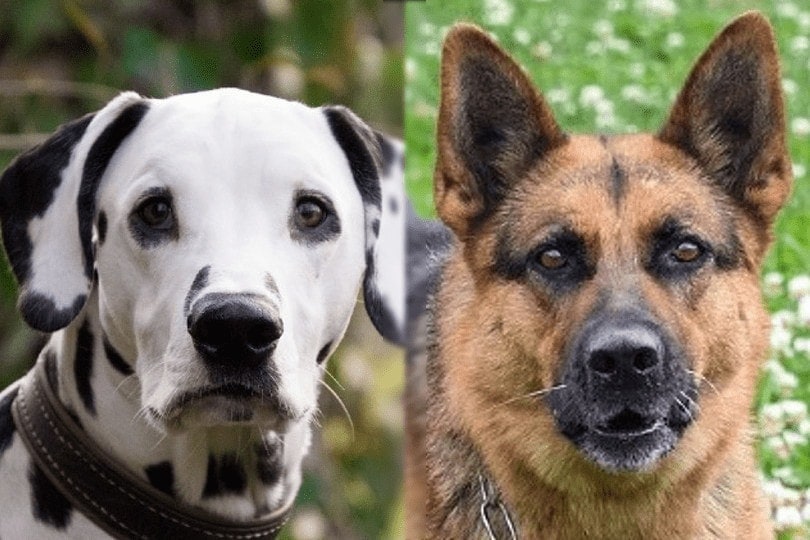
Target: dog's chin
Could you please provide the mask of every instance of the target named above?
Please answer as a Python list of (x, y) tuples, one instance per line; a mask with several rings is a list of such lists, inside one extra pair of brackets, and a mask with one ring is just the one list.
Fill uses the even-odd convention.
[(286, 432), (292, 424), (301, 419), (305, 413), (294, 410), (275, 395), (266, 395), (242, 386), (232, 385), (209, 387), (185, 392), (175, 397), (163, 412), (150, 410), (151, 416), (169, 432), (179, 432), (195, 428), (239, 426), (255, 426), (280, 433)]
[(577, 423), (558, 423), (562, 432), (577, 448), (583, 456), (607, 472), (616, 473), (629, 473), (650, 472), (660, 463), (661, 459), (674, 450), (688, 424), (678, 419), (653, 415), (645, 416), (625, 409), (609, 419), (584, 425)]

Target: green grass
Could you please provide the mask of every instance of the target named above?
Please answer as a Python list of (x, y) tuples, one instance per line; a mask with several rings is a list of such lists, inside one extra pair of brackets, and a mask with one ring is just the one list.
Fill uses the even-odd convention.
[[(601, 3), (590, 0), (447, 0), (408, 3), (406, 11), (406, 51), (405, 136), (407, 147), (407, 187), (420, 215), (433, 216), (432, 189), (441, 40), (449, 26), (460, 19), (485, 27), (524, 67), (546, 96), (565, 131), (615, 133), (657, 130), (665, 119), (675, 95), (693, 63), (715, 35), (730, 19), (751, 8), (763, 11), (773, 23), (781, 52), (791, 154), (796, 173), (793, 196), (776, 223), (776, 240), (764, 269), (783, 280), (781, 286), (772, 281), (767, 305), (776, 316), (775, 345), (757, 397), (756, 408), (761, 420), (760, 459), (775, 510), (781, 509), (782, 537), (806, 537), (810, 518), (810, 422), (794, 409), (810, 401), (810, 359), (801, 339), (810, 335), (810, 320), (803, 320), (799, 300), (804, 294), (788, 294), (786, 283), (810, 270), (810, 192), (807, 170), (810, 165), (810, 128), (805, 127), (810, 110), (810, 2), (759, 2), (748, 0), (607, 0)], [(791, 507), (804, 512), (804, 527), (784, 524)]]

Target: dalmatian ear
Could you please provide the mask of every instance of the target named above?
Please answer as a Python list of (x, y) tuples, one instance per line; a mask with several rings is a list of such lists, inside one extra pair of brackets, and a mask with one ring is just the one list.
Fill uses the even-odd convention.
[(363, 286), (365, 308), (378, 331), (387, 339), (400, 345), (404, 345), (405, 305), (405, 223), (403, 145), (372, 130), (350, 110), (344, 107), (334, 106), (323, 108), (333, 135), (345, 153), (364, 204), (366, 236), (366, 267)]
[(0, 177), (0, 222), (5, 250), (20, 287), (18, 306), (26, 322), (36, 330), (52, 332), (67, 326), (83, 308), (92, 285), (94, 258), (91, 236), (95, 217), (97, 187), (109, 161), (120, 144), (137, 125), (148, 109), (146, 101), (135, 93), (127, 92), (118, 96), (100, 111), (63, 125), (45, 142), (17, 157)]

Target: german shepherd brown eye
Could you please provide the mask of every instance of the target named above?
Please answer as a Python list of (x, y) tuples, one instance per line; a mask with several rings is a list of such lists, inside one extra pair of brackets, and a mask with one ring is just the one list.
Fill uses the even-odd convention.
[(562, 268), (566, 264), (567, 260), (565, 256), (557, 249), (548, 249), (541, 252), (538, 256), (538, 263), (544, 268), (551, 270)]
[(678, 262), (687, 263), (692, 262), (698, 259), (702, 254), (702, 249), (696, 244), (692, 242), (686, 241), (681, 243), (672, 251), (672, 255)]
[(315, 228), (322, 224), (326, 218), (327, 214), (327, 210), (321, 202), (313, 198), (305, 198), (298, 201), (295, 211), (295, 220), (297, 225), (302, 228)]
[(163, 230), (168, 230), (172, 228), (174, 223), (173, 212), (170, 201), (162, 197), (149, 198), (141, 204), (136, 212), (141, 221), (152, 229)]

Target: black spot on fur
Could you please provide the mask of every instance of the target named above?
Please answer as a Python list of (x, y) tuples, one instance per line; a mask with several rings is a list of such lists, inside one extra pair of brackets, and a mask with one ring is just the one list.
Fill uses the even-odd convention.
[(172, 463), (165, 461), (145, 467), (144, 471), (150, 484), (158, 490), (170, 496), (175, 497), (174, 482), (174, 477)]
[(627, 177), (624, 171), (614, 157), (611, 166), (611, 195), (615, 203), (619, 203), (623, 199), (626, 189), (627, 181)]
[(184, 303), (184, 313), (187, 317), (190, 311), (191, 304), (201, 290), (205, 288), (208, 284), (208, 279), (211, 267), (212, 266), (208, 265), (201, 268), (196, 275), (186, 296)]
[(391, 196), (388, 200), (388, 208), (389, 212), (393, 214), (397, 214), (399, 211), (399, 203), (397, 199)]
[(80, 398), (85, 407), (92, 416), (96, 414), (93, 391), (91, 381), (93, 365), (94, 337), (89, 324), (86, 320), (82, 325), (78, 332), (75, 354), (74, 371), (77, 389)]
[(394, 166), (397, 155), (395, 147), (386, 137), (376, 131), (374, 134), (381, 150), (383, 162), (383, 171), (386, 176), (390, 174), (390, 169)]
[(322, 347), (317, 356), (317, 364), (322, 364), (327, 358), (332, 346), (332, 342), (331, 341)]
[(36, 520), (60, 530), (67, 528), (70, 523), (73, 509), (71, 504), (53, 484), (36, 464), (30, 462), (28, 475), (31, 488), (31, 494), (32, 512)]
[(374, 158), (369, 145), (377, 143), (366, 136), (366, 130), (344, 109), (337, 107), (329, 107), (324, 110), (332, 133), (346, 155), (356, 184), (364, 204), (381, 207), (381, 193), (378, 173)]
[(238, 459), (235, 454), (224, 454), (218, 458), (212, 455), (209, 456), (207, 475), (206, 482), (203, 492), (203, 497), (211, 497), (230, 493), (233, 494), (241, 494), (246, 490), (247, 484), (246, 474), (244, 468)]
[(15, 430), (15, 426), (13, 420), (11, 412), (11, 405), (18, 392), (18, 388), (13, 388), (0, 402), (0, 457), (4, 453), (6, 449), (10, 447)]
[(99, 183), (112, 157), (122, 142), (137, 126), (150, 107), (144, 102), (136, 102), (126, 108), (108, 125), (94, 142), (89, 151), (84, 166), (81, 184), (77, 201), (77, 207), (79, 219), (79, 231), (84, 253), (85, 273), (89, 281), (92, 275), (93, 263), (93, 256), (91, 242), (91, 231), (96, 209), (96, 195)]
[(71, 307), (63, 308), (57, 308), (52, 299), (38, 292), (26, 290), (19, 298), (18, 306), (26, 322), (34, 328), (44, 332), (54, 332), (68, 325), (85, 304), (87, 296), (83, 294), (76, 297)]
[(25, 284), (31, 276), (30, 259), (32, 245), (27, 231), (28, 223), (35, 217), (41, 217), (53, 201), (54, 192), (62, 181), (61, 174), (69, 162), (73, 149), (84, 134), (94, 115), (88, 115), (60, 127), (52, 137), (42, 144), (17, 157), (7, 169), (0, 179), (0, 219), (2, 223), (2, 234), (4, 246), (15, 275), (21, 284)]
[(265, 285), (268, 290), (273, 294), (278, 295), (279, 293), (278, 287), (274, 279), (270, 273), (265, 273)]
[(100, 211), (97, 224), (98, 232), (99, 245), (101, 245), (105, 242), (108, 224), (106, 214), (104, 211)]
[(264, 444), (259, 444), (256, 448), (258, 478), (266, 485), (275, 485), (281, 478), (283, 471), (283, 441), (278, 436), (265, 438)]
[(108, 360), (114, 369), (123, 375), (126, 376), (132, 375), (134, 372), (132, 368), (115, 349), (109, 342), (105, 335), (103, 338), (103, 347)]

